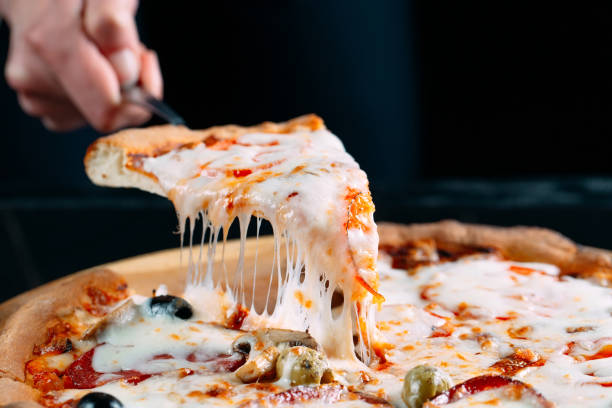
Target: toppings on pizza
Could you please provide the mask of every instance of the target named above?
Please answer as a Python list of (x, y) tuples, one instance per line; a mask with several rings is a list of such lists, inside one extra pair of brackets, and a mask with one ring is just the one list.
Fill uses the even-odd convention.
[(77, 403), (77, 408), (99, 408), (103, 407), (110, 408), (123, 408), (123, 404), (117, 399), (111, 395), (106, 393), (97, 392), (93, 392), (88, 394), (81, 398), (78, 404)]
[(438, 368), (424, 365), (420, 365), (409, 370), (405, 377), (401, 395), (402, 399), (408, 408), (420, 408), (428, 400), (448, 390), (451, 386), (451, 380), (447, 374)]
[(508, 402), (515, 402), (520, 401), (531, 406), (543, 408), (553, 408), (556, 406), (529, 385), (517, 380), (502, 376), (485, 375), (472, 378), (460, 384), (458, 384), (441, 394), (432, 399), (423, 406), (426, 408), (433, 408), (450, 404), (465, 398), (471, 399), (481, 393), (485, 393), (491, 390), (501, 391), (494, 394), (492, 399), (488, 394), (485, 401), (481, 401), (474, 399), (475, 405), (479, 402), (485, 405), (501, 405)]

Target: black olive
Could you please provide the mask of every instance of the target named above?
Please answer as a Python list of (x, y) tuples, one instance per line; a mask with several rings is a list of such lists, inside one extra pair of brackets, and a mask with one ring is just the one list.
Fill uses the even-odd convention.
[(150, 310), (153, 315), (172, 315), (184, 320), (191, 318), (193, 314), (193, 308), (187, 301), (179, 297), (168, 295), (162, 295), (151, 298), (150, 303)]
[(77, 404), (77, 408), (123, 408), (123, 404), (119, 400), (113, 396), (109, 394), (100, 392), (91, 392), (83, 397)]

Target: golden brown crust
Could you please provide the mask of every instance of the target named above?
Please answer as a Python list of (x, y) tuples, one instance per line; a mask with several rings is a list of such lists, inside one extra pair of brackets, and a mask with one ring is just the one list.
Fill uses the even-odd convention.
[(124, 280), (109, 270), (97, 269), (78, 274), (49, 286), (49, 289), (33, 297), (8, 318), (3, 326), (0, 336), (0, 377), (23, 382), (26, 378), (24, 369), (26, 362), (32, 358), (34, 346), (43, 342), (47, 335), (47, 328), (56, 318), (60, 314), (69, 312), (82, 303), (87, 287), (110, 288), (126, 284)]
[(127, 129), (112, 135), (98, 139), (88, 148), (84, 161), (86, 172), (90, 179), (96, 184), (105, 186), (137, 188), (157, 194), (164, 195), (154, 176), (143, 171), (140, 167), (140, 163), (143, 157), (157, 156), (185, 146), (189, 147), (210, 140), (221, 140), (234, 139), (244, 134), (256, 132), (271, 133), (290, 133), (302, 130), (312, 131), (325, 128), (323, 120), (314, 114), (309, 114), (281, 123), (265, 122), (255, 126), (246, 127), (231, 125), (213, 127), (203, 130), (191, 130), (183, 126), (164, 125), (140, 129)]
[(0, 406), (19, 408), (39, 408), (42, 406), (32, 401), (36, 401), (40, 397), (40, 393), (31, 387), (21, 382), (6, 378), (0, 378)]
[(470, 224), (463, 224), (456, 221), (447, 220), (433, 223), (407, 225), (388, 223), (379, 223), (378, 228), (381, 245), (399, 246), (409, 242), (429, 238), (435, 240), (437, 244), (454, 244), (469, 247), (492, 247), (496, 249), (507, 259), (525, 262), (540, 262), (553, 264), (558, 266), (564, 274), (593, 279), (603, 285), (609, 285), (612, 281), (612, 257), (609, 252), (598, 249), (580, 246), (558, 233), (544, 228), (519, 226), (515, 227), (498, 227)]
[(184, 126), (163, 125), (144, 128), (127, 129), (106, 137), (99, 138), (89, 147), (85, 159), (86, 163), (94, 150), (101, 144), (111, 145), (122, 148), (129, 154), (140, 154), (148, 156), (155, 156), (163, 154), (181, 146), (202, 142), (212, 135), (217, 139), (234, 139), (244, 134), (257, 132), (268, 133), (289, 133), (301, 130), (316, 130), (324, 128), (323, 120), (314, 114), (310, 114), (295, 118), (283, 123), (264, 122), (258, 125), (248, 127), (233, 125), (217, 126), (202, 130), (192, 130)]

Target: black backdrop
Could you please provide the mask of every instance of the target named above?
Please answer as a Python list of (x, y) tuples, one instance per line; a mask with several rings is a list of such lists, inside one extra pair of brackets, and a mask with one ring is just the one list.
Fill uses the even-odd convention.
[[(612, 55), (612, 3), (586, 3), (569, 6), (544, 2), (507, 2), (297, 0), (260, 2), (143, 1), (137, 18), (145, 43), (159, 54), (164, 75), (166, 99), (194, 128), (226, 123), (251, 124), (264, 120), (282, 120), (308, 112), (318, 112), (369, 174), (379, 219), (409, 222), (449, 218), (506, 225), (534, 224), (552, 227), (586, 244), (611, 247), (612, 169), (609, 161)], [(64, 134), (49, 133), (19, 110), (13, 92), (0, 81), (1, 136), (0, 163), (0, 257), (6, 282), (0, 300), (39, 283), (92, 265), (178, 244), (175, 216), (166, 200), (135, 191), (118, 191), (91, 186), (84, 174), (81, 161), (87, 146), (98, 135), (90, 129)], [(0, 26), (0, 58), (6, 58), (8, 30)]]

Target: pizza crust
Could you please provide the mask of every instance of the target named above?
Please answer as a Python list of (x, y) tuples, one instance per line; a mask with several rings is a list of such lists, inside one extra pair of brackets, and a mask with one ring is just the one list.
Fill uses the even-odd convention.
[(23, 304), (5, 321), (0, 334), (0, 405), (11, 402), (27, 400), (37, 400), (39, 395), (38, 391), (25, 384), (25, 364), (32, 358), (34, 346), (46, 340), (48, 326), (55, 321), (58, 314), (71, 312), (82, 301), (86, 287), (91, 286), (99, 288), (106, 288), (117, 287), (126, 283), (123, 279), (108, 269), (93, 269), (53, 283)]
[(380, 245), (401, 245), (411, 241), (428, 238), (435, 240), (437, 244), (451, 244), (478, 247), (492, 247), (500, 251), (503, 256), (508, 259), (523, 262), (539, 262), (557, 265), (563, 274), (594, 280), (599, 284), (609, 287), (612, 283), (612, 256), (610, 252), (604, 250), (577, 245), (559, 233), (544, 228), (520, 226), (512, 227), (499, 227), (471, 224), (465, 224), (450, 220), (432, 223), (407, 225), (388, 223), (378, 223), (378, 230), (380, 237)]
[(8, 378), (0, 378), (0, 406), (17, 408), (38, 408), (41, 406), (36, 403), (40, 396), (40, 392), (25, 384)]
[(155, 157), (181, 147), (201, 143), (210, 137), (220, 140), (236, 138), (244, 134), (260, 132), (265, 133), (290, 133), (302, 130), (314, 131), (325, 128), (323, 120), (314, 114), (309, 114), (281, 123), (265, 122), (256, 126), (246, 127), (231, 125), (213, 127), (203, 130), (192, 130), (182, 126), (167, 125), (138, 129), (127, 129), (106, 137), (98, 139), (88, 148), (84, 161), (86, 173), (91, 180), (97, 185), (114, 187), (132, 187), (160, 195), (164, 195), (155, 177), (132, 168), (129, 165), (134, 158), (143, 157)]

